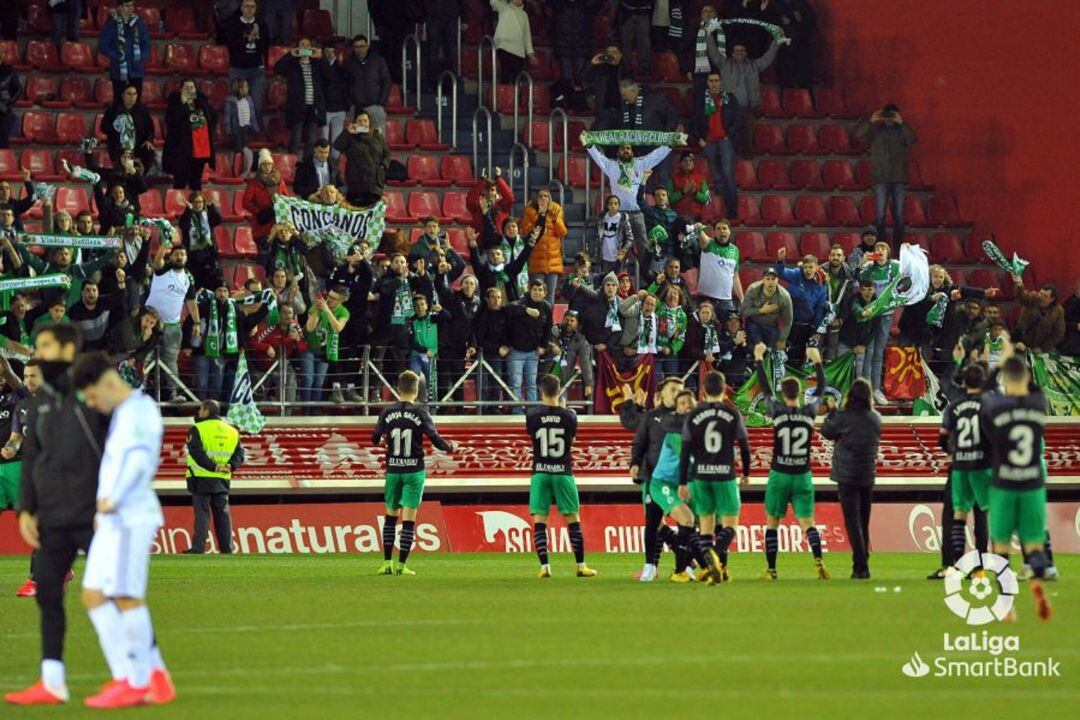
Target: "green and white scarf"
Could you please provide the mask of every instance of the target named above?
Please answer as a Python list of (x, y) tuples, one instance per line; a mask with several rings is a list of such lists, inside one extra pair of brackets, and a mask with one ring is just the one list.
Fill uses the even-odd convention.
[(747, 18), (733, 18), (731, 19), (725, 19), (721, 21), (724, 25), (737, 24), (744, 24), (757, 26), (765, 30), (778, 42), (783, 40), (789, 43), (791, 40), (785, 37), (783, 29), (776, 25), (753, 19)]
[(726, 55), (726, 39), (721, 22), (715, 18), (706, 23), (702, 23), (697, 32), (695, 44), (695, 72), (700, 73), (708, 72), (711, 68), (707, 52), (707, 41), (709, 33), (715, 33), (717, 47), (722, 55)]
[(676, 2), (671, 2), (669, 10), (669, 16), (668, 37), (672, 38), (680, 41), (684, 34), (684, 24), (685, 22), (684, 11), (681, 5)]
[(935, 302), (926, 315), (926, 320), (927, 324), (938, 328), (942, 328), (949, 302), (949, 297), (947, 293), (942, 292), (940, 297)]
[(316, 333), (320, 339), (323, 349), (325, 359), (331, 362), (336, 362), (339, 358), (339, 346), (340, 342), (339, 333), (332, 328), (326, 315), (321, 313), (316, 329)]
[[(221, 323), (219, 307), (219, 301), (212, 296), (209, 305), (210, 312), (204, 349), (206, 357), (215, 359), (221, 357)], [(230, 299), (225, 301), (226, 306), (225, 335), (225, 350), (227, 354), (234, 355), (238, 352), (239, 346), (237, 315), (235, 303)]]
[(1000, 250), (992, 240), (988, 239), (982, 243), (983, 249), (987, 256), (996, 264), (1011, 275), (1021, 276), (1029, 264), (1029, 262), (1020, 258), (1015, 252), (1011, 261)]
[(712, 322), (708, 322), (703, 324), (704, 333), (703, 348), (704, 353), (709, 354), (718, 354), (720, 349), (718, 335)]
[(190, 235), (188, 240), (189, 250), (202, 250), (210, 247), (213, 243), (212, 235), (207, 211), (203, 210), (204, 211), (194, 212), (190, 226)]
[(71, 279), (68, 275), (61, 273), (54, 273), (35, 277), (0, 280), (0, 292), (42, 288), (60, 286), (66, 288), (70, 287)]
[(655, 354), (657, 350), (656, 344), (657, 340), (656, 332), (657, 330), (657, 315), (646, 316), (643, 311), (639, 313), (639, 330), (637, 342), (637, 350), (638, 354)]
[(118, 249), (121, 245), (121, 238), (110, 236), (90, 236), (56, 235), (21, 233), (18, 237), (25, 245), (34, 245), (46, 247), (68, 247), (82, 249)]
[[(718, 108), (711, 92), (707, 89), (705, 90), (704, 109), (706, 118), (709, 118), (716, 113)], [(722, 104), (726, 99), (726, 93), (722, 91), (721, 99)]]
[(391, 316), (391, 325), (405, 325), (410, 318), (414, 315), (412, 290), (407, 280), (401, 280), (398, 285), (395, 291), (394, 305)]
[(136, 141), (134, 120), (129, 113), (123, 112), (116, 116), (113, 123), (113, 128), (117, 131), (119, 138), (119, 145), (122, 150), (134, 150)]
[(617, 298), (610, 301), (608, 305), (605, 321), (605, 328), (615, 332), (621, 332), (622, 328), (619, 313), (619, 303)]
[(871, 311), (866, 319), (873, 319), (890, 312), (906, 304), (905, 294), (910, 288), (912, 281), (910, 277), (905, 275), (897, 275), (889, 284), (866, 308)]
[(686, 144), (685, 134), (676, 132), (669, 132), (649, 130), (612, 130), (584, 131), (585, 145), (610, 146), (628, 145), (633, 146), (681, 146)]
[(70, 173), (71, 177), (75, 180), (87, 182), (96, 185), (101, 181), (101, 175), (76, 164), (75, 166), (71, 166)]

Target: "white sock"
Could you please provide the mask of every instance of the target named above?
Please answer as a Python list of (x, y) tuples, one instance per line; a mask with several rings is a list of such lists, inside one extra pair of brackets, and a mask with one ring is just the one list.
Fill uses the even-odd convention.
[(124, 627), (119, 610), (114, 602), (107, 602), (97, 607), (89, 610), (88, 614), (98, 636), (101, 647), (111, 674), (114, 680), (122, 680), (129, 675), (129, 661), (127, 655), (127, 641)]
[(165, 670), (166, 668), (160, 649), (155, 640), (150, 650), (150, 662), (152, 670)]
[(120, 613), (125, 631), (127, 642), (127, 653), (130, 660), (130, 670), (127, 678), (130, 685), (136, 688), (143, 688), (149, 685), (151, 672), (150, 657), (153, 635), (152, 625), (150, 615), (147, 607), (143, 605)]
[(65, 667), (62, 661), (53, 659), (43, 659), (42, 664), (41, 677), (46, 687), (54, 690), (66, 689), (66, 682)]

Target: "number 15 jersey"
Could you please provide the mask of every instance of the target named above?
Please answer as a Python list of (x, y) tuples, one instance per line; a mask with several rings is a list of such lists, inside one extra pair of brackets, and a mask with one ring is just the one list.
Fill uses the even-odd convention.
[(526, 416), (526, 428), (533, 444), (533, 472), (560, 475), (572, 475), (572, 447), (577, 427), (577, 418), (573, 411), (566, 408), (543, 406), (530, 408)]

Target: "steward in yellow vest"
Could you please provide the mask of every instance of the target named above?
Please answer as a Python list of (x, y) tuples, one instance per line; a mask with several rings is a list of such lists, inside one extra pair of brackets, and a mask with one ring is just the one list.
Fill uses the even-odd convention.
[(207, 400), (200, 405), (195, 424), (187, 435), (187, 487), (193, 498), (195, 522), (192, 546), (186, 553), (199, 554), (204, 553), (212, 515), (218, 550), (223, 553), (231, 553), (233, 547), (228, 495), (233, 472), (244, 462), (244, 451), (240, 441), (239, 431), (220, 417), (220, 406), (216, 401)]

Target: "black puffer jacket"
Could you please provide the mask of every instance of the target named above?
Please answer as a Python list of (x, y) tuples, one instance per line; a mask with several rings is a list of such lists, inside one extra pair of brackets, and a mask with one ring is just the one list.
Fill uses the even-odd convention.
[(346, 156), (346, 184), (350, 198), (365, 194), (382, 195), (386, 180), (386, 172), (390, 159), (389, 149), (383, 136), (376, 131), (368, 133), (350, 133), (346, 128), (333, 143), (333, 147)]
[(874, 411), (862, 409), (831, 410), (819, 431), (824, 438), (835, 441), (830, 473), (830, 479), (838, 484), (867, 487), (873, 485), (876, 477), (876, 463), (881, 433), (881, 417)]
[(71, 382), (69, 363), (46, 363), (41, 366), (45, 381), (33, 399), (24, 431), (20, 510), (37, 515), (41, 526), (56, 528), (92, 525), (96, 511), (98, 475), (104, 444), (108, 431), (108, 418), (90, 409), (79, 400)]
[(659, 458), (665, 438), (665, 421), (673, 414), (674, 409), (661, 406), (648, 411), (632, 402), (625, 402), (620, 409), (620, 421), (624, 428), (635, 432), (632, 448), (631, 465), (639, 466), (639, 472), (635, 482), (639, 483), (648, 482)]

